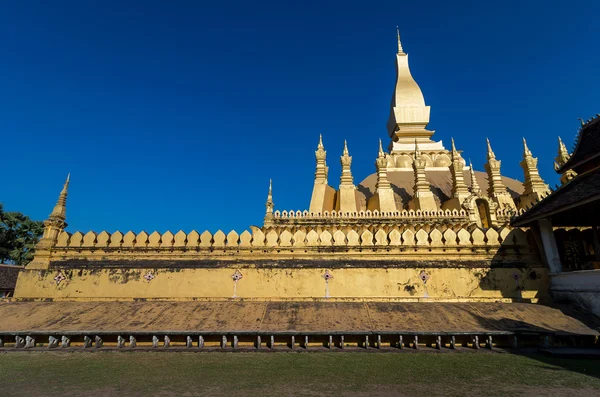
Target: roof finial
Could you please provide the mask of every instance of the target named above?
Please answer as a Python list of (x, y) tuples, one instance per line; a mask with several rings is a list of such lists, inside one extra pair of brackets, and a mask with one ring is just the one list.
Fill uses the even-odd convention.
[(343, 155), (348, 157), (349, 153), (347, 146), (347, 142), (348, 141), (344, 140), (344, 144)]
[(585, 126), (586, 123), (585, 122), (582, 118), (578, 118), (578, 121), (579, 119), (582, 127)]
[(404, 54), (403, 48), (402, 47), (400, 37), (399, 28), (397, 25), (397, 38), (398, 50), (398, 54)]
[(456, 151), (455, 143), (453, 137), (451, 137), (451, 142), (452, 152), (456, 152), (457, 150)]
[(531, 156), (532, 154), (527, 145), (526, 140), (523, 136), (524, 155), (527, 156)]
[(379, 151), (378, 153), (379, 157), (383, 157), (384, 155), (383, 149), (382, 146), (382, 142), (380, 138), (379, 140)]
[(323, 149), (324, 148), (322, 140), (322, 134), (319, 134), (319, 140), (318, 147), (319, 149)]

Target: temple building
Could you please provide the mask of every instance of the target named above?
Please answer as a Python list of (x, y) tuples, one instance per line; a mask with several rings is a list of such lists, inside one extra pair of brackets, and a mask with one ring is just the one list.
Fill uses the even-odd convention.
[[(327, 159), (331, 160), (333, 144), (320, 135), (315, 152), (316, 166), (311, 198), (305, 209), (276, 210), (276, 191), (269, 185), (264, 223), (244, 231), (188, 232), (66, 232), (68, 178), (47, 221), (33, 261), (19, 275), (13, 301), (0, 306), (0, 316), (13, 316), (0, 329), (16, 345), (28, 343), (20, 330), (34, 330), (55, 342), (59, 335), (79, 335), (87, 346), (95, 335), (100, 346), (110, 335), (121, 348), (128, 334), (134, 346), (141, 334), (168, 339), (176, 335), (198, 338), (219, 335), (219, 343), (232, 340), (235, 348), (242, 335), (255, 337), (254, 346), (261, 347), (261, 336), (270, 335), (271, 347), (282, 337), (293, 347), (297, 337), (329, 336), (324, 345), (345, 347), (344, 336), (356, 338), (365, 347), (385, 341), (402, 347), (402, 334), (410, 335), (414, 347), (419, 346), (418, 335), (477, 335), (466, 343), (478, 348), (478, 334), (492, 347), (491, 334), (514, 338), (519, 332), (544, 336), (575, 335), (594, 338), (598, 333), (563, 312), (546, 305), (552, 302), (548, 293), (550, 266), (534, 229), (509, 225), (512, 219), (551, 193), (538, 172), (536, 159), (523, 139), (522, 159), (523, 182), (502, 176), (500, 155), (495, 153), (489, 140), (481, 143), (488, 156), (481, 172), (466, 162), (460, 147), (461, 137), (451, 140), (448, 149), (428, 128), (431, 110), (411, 72), (399, 33), (395, 58), (396, 75), (387, 127), (390, 142), (386, 151), (382, 142), (373, 141), (374, 173), (357, 183), (352, 172), (351, 142), (336, 142), (342, 168), (338, 180), (328, 173)], [(455, 338), (436, 341), (437, 345), (454, 346)], [(28, 311), (29, 317), (15, 316), (20, 311)]]

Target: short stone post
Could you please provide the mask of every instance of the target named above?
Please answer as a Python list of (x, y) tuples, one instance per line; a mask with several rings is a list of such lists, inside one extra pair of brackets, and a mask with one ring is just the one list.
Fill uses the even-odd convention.
[(135, 348), (137, 343), (136, 339), (135, 337), (131, 335), (129, 339), (129, 347), (131, 348)]
[(49, 336), (48, 348), (54, 348), (58, 347), (58, 339), (53, 336)]
[(454, 350), (456, 347), (456, 339), (454, 335), (452, 337), (451, 335), (450, 344), (450, 348)]
[(25, 348), (31, 348), (35, 347), (35, 340), (34, 338), (30, 336), (26, 336), (25, 341)]
[(70, 347), (70, 338), (64, 335), (61, 338), (61, 348), (65, 348)]
[(441, 336), (439, 334), (436, 338), (436, 348), (437, 350), (441, 350), (442, 346)]
[(14, 347), (17, 348), (21, 348), (25, 346), (25, 340), (21, 337), (17, 335), (15, 337), (15, 342)]
[(257, 335), (256, 348), (257, 350), (261, 348), (261, 336), (259, 335)]
[(309, 338), (307, 334), (305, 337), (304, 346), (306, 351), (307, 349), (308, 351), (308, 347), (309, 345), (308, 344)]
[(221, 348), (224, 349), (226, 349), (227, 345), (227, 336), (225, 335), (223, 335), (222, 338)]
[(157, 336), (155, 334), (152, 338), (152, 346), (153, 348), (157, 348), (158, 346), (159, 340)]
[(191, 336), (189, 334), (186, 338), (186, 348), (192, 348), (193, 346), (193, 340)]
[(399, 349), (403, 349), (404, 347), (403, 339), (403, 335), (399, 335), (399, 339), (398, 346)]
[(369, 347), (369, 336), (367, 335), (365, 335), (365, 339), (364, 346), (365, 344), (365, 349), (368, 349)]
[(198, 348), (203, 348), (204, 346), (204, 339), (202, 335), (199, 335), (198, 340)]
[(472, 339), (473, 344), (473, 348), (475, 349), (479, 349), (479, 340), (478, 335), (474, 335)]
[(380, 349), (381, 347), (381, 336), (379, 333), (377, 336), (377, 346), (376, 344), (377, 349)]
[(291, 349), (295, 349), (295, 337), (293, 334), (291, 337)]
[(516, 335), (513, 335), (512, 340), (512, 348), (518, 348), (518, 339)]
[(119, 348), (123, 348), (125, 344), (125, 339), (120, 335), (118, 335), (117, 342), (117, 347)]
[(238, 348), (238, 339), (237, 335), (234, 335), (233, 340), (233, 348), (236, 349)]
[(328, 349), (331, 349), (332, 347), (332, 335), (329, 335), (328, 338)]
[(95, 338), (95, 348), (101, 348), (103, 345), (103, 341), (100, 336), (96, 335)]
[(340, 338), (340, 348), (343, 349), (345, 348), (344, 335), (341, 335)]
[(165, 335), (164, 338), (164, 347), (166, 348), (170, 347), (170, 339), (168, 335)]
[(274, 349), (274, 335), (271, 335), (270, 338), (270, 349)]
[(414, 338), (413, 347), (415, 350), (418, 349), (418, 335), (415, 335)]
[(2, 337), (0, 335), (0, 348), (4, 347), (4, 341)]
[(84, 348), (90, 348), (92, 344), (92, 340), (88, 335), (84, 336)]
[(493, 348), (492, 343), (492, 336), (490, 335), (488, 335), (486, 341), (486, 348), (491, 350)]

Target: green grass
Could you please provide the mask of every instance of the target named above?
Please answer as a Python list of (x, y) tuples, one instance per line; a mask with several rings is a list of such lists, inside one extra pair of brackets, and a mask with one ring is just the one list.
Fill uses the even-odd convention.
[(524, 356), (494, 353), (454, 353), (442, 354), (420, 353), (199, 353), (139, 352), (124, 353), (106, 352), (84, 353), (33, 352), (0, 354), (0, 394), (8, 396), (118, 396), (281, 396), (285, 395), (326, 396), (337, 395), (358, 396), (447, 396), (571, 395), (581, 397), (588, 395), (600, 395), (600, 361), (582, 360), (559, 360), (536, 355)]

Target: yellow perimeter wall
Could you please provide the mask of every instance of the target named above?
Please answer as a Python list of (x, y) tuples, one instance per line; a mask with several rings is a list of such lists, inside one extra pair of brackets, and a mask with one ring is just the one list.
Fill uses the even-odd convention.
[[(236, 293), (238, 298), (265, 300), (270, 299), (313, 299), (326, 297), (325, 268), (258, 268), (241, 266), (237, 267), (176, 269), (170, 268), (148, 269), (51, 269), (47, 270), (27, 269), (19, 275), (15, 298), (80, 300), (119, 299), (172, 299), (179, 300), (202, 299), (228, 299), (234, 296), (234, 283), (232, 276), (237, 270), (244, 276), (237, 282)], [(448, 301), (464, 300), (469, 301), (512, 299), (536, 300), (547, 296), (549, 282), (547, 268), (460, 268), (341, 268), (327, 270), (334, 277), (328, 281), (329, 298), (333, 299), (404, 300), (426, 299)], [(58, 282), (54, 278), (61, 273), (65, 280)]]

